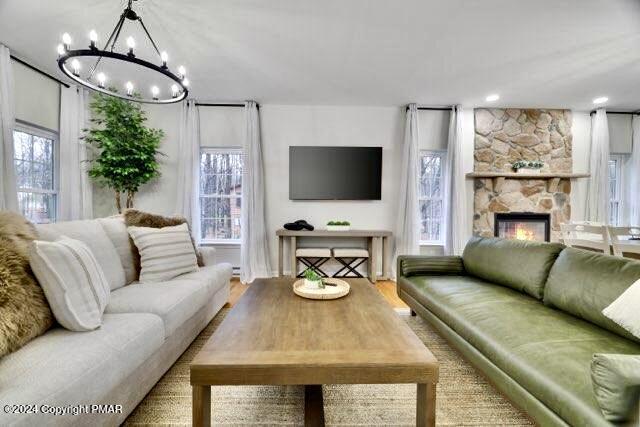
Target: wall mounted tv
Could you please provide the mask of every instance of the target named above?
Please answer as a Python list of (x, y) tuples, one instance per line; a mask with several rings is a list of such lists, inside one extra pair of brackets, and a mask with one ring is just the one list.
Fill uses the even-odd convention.
[(346, 147), (314, 146), (289, 146), (289, 196), (291, 200), (381, 200), (382, 165), (382, 147)]

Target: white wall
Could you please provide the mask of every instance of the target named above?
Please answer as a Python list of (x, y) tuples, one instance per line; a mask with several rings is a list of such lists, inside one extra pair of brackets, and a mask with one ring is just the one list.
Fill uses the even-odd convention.
[(15, 112), (16, 119), (24, 121), (57, 132), (59, 128), (60, 92), (60, 85), (55, 81), (32, 70), (16, 61), (12, 61), (13, 74), (14, 78)]

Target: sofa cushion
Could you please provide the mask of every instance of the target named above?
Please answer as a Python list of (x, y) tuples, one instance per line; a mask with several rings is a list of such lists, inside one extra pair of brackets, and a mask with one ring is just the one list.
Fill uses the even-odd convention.
[(424, 274), (431, 275), (464, 275), (465, 273), (462, 258), (458, 256), (404, 256), (398, 257), (398, 275), (411, 276)]
[(113, 244), (118, 254), (125, 273), (125, 284), (129, 284), (137, 280), (140, 267), (137, 249), (128, 234), (124, 219), (120, 214), (112, 217), (102, 218), (96, 220), (101, 224), (107, 235)]
[(594, 393), (605, 418), (613, 422), (637, 421), (640, 398), (640, 355), (598, 354), (594, 354), (591, 367)]
[(400, 279), (401, 290), (407, 293), (422, 304), (527, 390), (571, 425), (609, 425), (602, 415), (593, 394), (590, 367), (592, 355), (599, 352), (607, 352), (623, 354), (639, 354), (640, 345), (568, 314), (549, 308), (535, 299), (516, 291), (475, 278), (460, 276), (419, 276)]
[(112, 292), (110, 302), (106, 309), (106, 313), (152, 313), (163, 319), (165, 330), (165, 337), (169, 337), (185, 322), (206, 305), (215, 292), (211, 282), (194, 278), (177, 278), (170, 281), (155, 283), (134, 283)]
[(226, 286), (229, 286), (230, 281), (233, 271), (232, 265), (228, 263), (218, 263), (218, 264), (202, 267), (197, 271), (178, 276), (176, 279), (182, 280), (183, 279), (200, 281), (206, 284), (210, 291), (214, 293)]
[[(0, 402), (20, 404), (74, 405), (88, 403), (107, 403), (114, 404), (122, 402), (105, 402), (108, 393), (124, 380), (160, 348), (164, 340), (163, 324), (160, 318), (151, 314), (138, 313), (134, 314), (113, 314), (104, 316), (102, 328), (89, 332), (73, 332), (60, 328), (56, 328), (33, 340), (19, 350), (0, 359)], [(33, 424), (33, 419), (18, 415), (1, 414), (0, 425), (11, 425), (22, 420), (24, 424)], [(43, 416), (42, 425), (54, 421)]]
[(542, 300), (545, 283), (550, 270), (558, 255), (563, 249), (564, 245), (553, 243), (544, 243), (493, 238), (473, 237), (467, 244), (463, 253), (463, 263), (467, 274), (504, 286), (520, 291), (538, 299)]
[(63, 235), (73, 239), (79, 240), (87, 245), (91, 250), (93, 254), (100, 264), (109, 284), (111, 291), (125, 285), (125, 273), (117, 252), (113, 244), (100, 224), (97, 220), (81, 220), (38, 225), (39, 240), (54, 241), (58, 239)]
[(58, 322), (67, 329), (73, 331), (88, 331), (98, 328), (102, 322), (102, 317), (110, 295), (110, 289), (104, 273), (95, 257), (86, 244), (80, 241), (64, 237), (54, 242), (34, 241), (30, 255), (30, 264), (35, 275), (40, 283), (55, 317)]
[(635, 337), (629, 332), (605, 316), (602, 311), (615, 300), (640, 277), (640, 261), (633, 260), (599, 254), (594, 252), (572, 248), (567, 248), (560, 255), (550, 272), (545, 290), (544, 303), (562, 310), (600, 326), (617, 334), (640, 342), (639, 338)]

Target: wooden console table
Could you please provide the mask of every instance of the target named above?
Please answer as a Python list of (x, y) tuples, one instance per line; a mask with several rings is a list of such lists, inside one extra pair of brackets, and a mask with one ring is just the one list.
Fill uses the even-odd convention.
[(289, 248), (289, 257), (291, 265), (291, 277), (295, 277), (297, 264), (296, 259), (297, 239), (305, 237), (340, 238), (348, 238), (367, 239), (367, 245), (369, 253), (369, 258), (367, 263), (369, 276), (372, 282), (376, 283), (377, 277), (376, 273), (379, 243), (381, 243), (382, 261), (382, 274), (384, 279), (388, 279), (389, 239), (392, 234), (389, 230), (364, 230), (332, 231), (317, 229), (313, 231), (304, 230), (298, 231), (279, 229), (276, 233), (278, 240), (278, 272), (279, 276), (283, 276), (284, 256), (284, 242), (285, 238), (289, 238), (290, 243)]

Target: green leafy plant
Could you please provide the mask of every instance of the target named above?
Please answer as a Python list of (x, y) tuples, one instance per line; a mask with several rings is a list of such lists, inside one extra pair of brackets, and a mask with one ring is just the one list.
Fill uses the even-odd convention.
[(351, 225), (350, 222), (346, 221), (332, 221), (334, 220), (327, 222), (327, 225), (332, 226), (349, 226)]
[(518, 160), (512, 164), (512, 168), (517, 171), (519, 169), (523, 168), (536, 169), (540, 169), (544, 166), (544, 162), (540, 161), (534, 161)]
[(317, 272), (310, 268), (307, 268), (304, 272), (303, 274), (306, 280), (310, 281), (319, 282), (319, 287), (321, 288), (325, 288), (325, 286), (321, 276), (318, 275)]
[(114, 190), (117, 210), (120, 214), (122, 210), (121, 195), (126, 194), (126, 208), (133, 207), (134, 196), (141, 186), (156, 178), (160, 175), (157, 156), (163, 154), (158, 151), (164, 132), (159, 129), (153, 129), (145, 126), (146, 114), (139, 103), (97, 93), (90, 104), (93, 114), (90, 129), (85, 129), (84, 139), (94, 152), (88, 175), (98, 183)]

